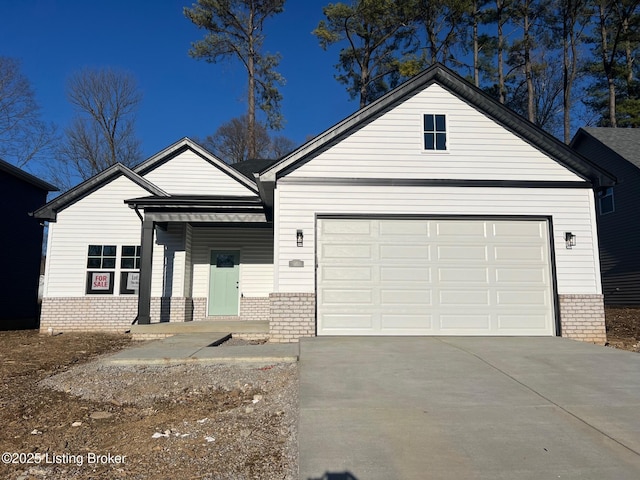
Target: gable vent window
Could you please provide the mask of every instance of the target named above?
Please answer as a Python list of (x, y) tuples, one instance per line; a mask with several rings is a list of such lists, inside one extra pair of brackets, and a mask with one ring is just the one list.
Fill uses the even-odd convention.
[(446, 120), (445, 115), (441, 114), (424, 114), (423, 118), (424, 142), (424, 149), (428, 151), (447, 151), (447, 143)]
[(609, 187), (605, 189), (598, 192), (598, 196), (599, 208), (600, 214), (603, 215), (614, 212), (615, 208), (614, 203), (613, 187)]

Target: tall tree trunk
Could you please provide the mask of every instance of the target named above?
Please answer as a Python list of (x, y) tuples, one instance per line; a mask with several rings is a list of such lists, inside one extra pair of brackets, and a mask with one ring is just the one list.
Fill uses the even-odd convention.
[(476, 87), (480, 87), (479, 62), (479, 54), (478, 31), (478, 18), (479, 14), (478, 9), (478, 0), (474, 0), (472, 4), (473, 12), (473, 55), (474, 77), (474, 82)]
[(623, 35), (625, 39), (625, 65), (627, 89), (627, 95), (629, 95), (631, 86), (634, 78), (633, 69), (634, 57), (630, 40), (628, 39), (629, 29), (629, 17), (625, 17), (622, 24), (623, 26)]
[(567, 0), (563, 12), (560, 8), (563, 18), (563, 82), (563, 137), (566, 144), (570, 143), (570, 113), (571, 101), (570, 97), (571, 93), (571, 86), (569, 76), (570, 63), (569, 54), (569, 14), (572, 10), (572, 0)]
[(530, 32), (530, 20), (529, 16), (530, 10), (530, 1), (526, 0), (524, 7), (524, 27), (523, 31), (524, 35), (524, 51), (525, 73), (527, 88), (527, 108), (528, 118), (530, 122), (534, 123), (536, 119), (535, 116), (535, 104), (534, 100), (535, 95), (533, 81), (531, 55)]
[(503, 30), (503, 6), (504, 8), (503, 0), (496, 0), (497, 25), (498, 29), (498, 49), (497, 53), (498, 57), (498, 76), (499, 98), (499, 102), (503, 104), (505, 103), (505, 82), (503, 68), (503, 48), (504, 37)]
[(248, 74), (248, 118), (247, 122), (248, 148), (248, 159), (253, 159), (257, 158), (256, 115), (255, 95), (256, 91), (255, 78), (256, 74), (255, 69), (255, 58), (256, 56), (254, 42), (254, 10), (250, 8), (248, 35), (248, 60), (247, 64)]
[(608, 100), (609, 120), (611, 127), (617, 127), (616, 114), (616, 93), (613, 75), (613, 63), (615, 60), (615, 52), (612, 52), (611, 61), (609, 61), (608, 54), (608, 31), (606, 21), (605, 2), (599, 2), (600, 26), (601, 44), (603, 68), (607, 79), (609, 96)]

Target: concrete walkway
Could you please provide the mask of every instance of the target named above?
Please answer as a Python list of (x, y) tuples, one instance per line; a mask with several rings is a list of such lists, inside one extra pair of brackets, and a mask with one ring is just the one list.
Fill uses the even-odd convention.
[(265, 364), (289, 362), (296, 362), (298, 358), (298, 344), (269, 344), (241, 346), (214, 346), (229, 338), (232, 334), (224, 332), (210, 333), (180, 334), (160, 340), (151, 341), (119, 352), (103, 359), (103, 363), (117, 365), (203, 363), (246, 363)]
[(369, 480), (384, 479), (594, 479), (640, 479), (640, 355), (560, 338), (376, 337), (303, 339), (300, 345), (300, 369), (299, 466), (301, 479)]

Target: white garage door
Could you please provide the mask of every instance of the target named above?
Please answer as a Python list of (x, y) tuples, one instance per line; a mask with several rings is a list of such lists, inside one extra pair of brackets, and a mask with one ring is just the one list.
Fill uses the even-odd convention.
[(317, 279), (318, 335), (554, 335), (554, 315), (547, 222), (543, 220), (364, 219), (327, 218), (318, 220), (318, 258)]

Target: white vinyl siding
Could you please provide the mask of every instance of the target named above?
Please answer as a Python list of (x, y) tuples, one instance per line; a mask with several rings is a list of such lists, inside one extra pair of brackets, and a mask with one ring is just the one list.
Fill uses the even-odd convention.
[[(532, 146), (435, 83), (392, 109), (291, 173), (287, 177), (401, 178), (522, 180), (555, 181), (582, 181), (581, 177), (571, 172)], [(424, 151), (423, 124), (423, 114), (436, 112), (446, 114), (447, 152)]]
[[(408, 187), (297, 185), (290, 183), (280, 183), (276, 191), (277, 221), (276, 253), (278, 282), (276, 292), (315, 292), (315, 214), (382, 215), (386, 214), (407, 215), (526, 216), (550, 217), (552, 222), (558, 294), (601, 294), (597, 254), (596, 225), (592, 217), (594, 210), (593, 192), (589, 189), (497, 188), (447, 187)], [(569, 231), (577, 235), (577, 246), (570, 250), (565, 249), (564, 231)], [(296, 232), (300, 228), (304, 233), (304, 247), (296, 247)], [(305, 261), (304, 268), (290, 268), (289, 263), (293, 258)]]
[(155, 232), (154, 246), (152, 268), (152, 282), (151, 297), (183, 297), (185, 289), (185, 272), (186, 274), (185, 261), (186, 261), (184, 224), (170, 224), (166, 230), (156, 227)]
[(77, 297), (85, 295), (85, 287), (87, 267), (87, 245), (117, 245), (117, 256), (114, 295), (119, 295), (119, 270), (121, 245), (140, 245), (141, 222), (134, 211), (124, 204), (124, 199), (150, 195), (148, 192), (124, 176), (120, 176), (91, 194), (58, 213), (57, 222), (49, 223), (47, 266), (45, 276), (45, 297)]
[(273, 290), (273, 230), (269, 228), (214, 228), (193, 226), (191, 234), (193, 283), (192, 289), (194, 297), (208, 297), (209, 291), (210, 254), (211, 250), (240, 250), (240, 294), (246, 297), (267, 297)]
[(191, 150), (187, 150), (157, 167), (144, 175), (144, 178), (153, 183), (166, 192), (175, 195), (214, 195), (247, 196), (257, 195), (256, 193), (198, 155)]

